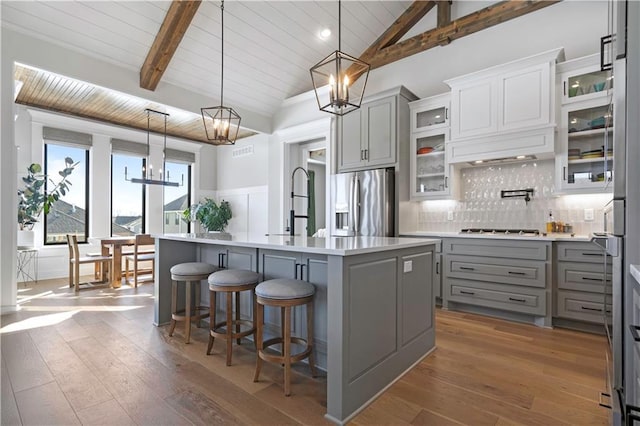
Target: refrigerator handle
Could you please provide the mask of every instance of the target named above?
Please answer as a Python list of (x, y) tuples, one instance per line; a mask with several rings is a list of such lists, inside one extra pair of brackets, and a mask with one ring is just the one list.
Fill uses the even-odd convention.
[(357, 236), (360, 231), (360, 197), (361, 189), (360, 184), (360, 180), (356, 175), (355, 179), (354, 202), (353, 210), (354, 214), (353, 213), (354, 219), (354, 235)]

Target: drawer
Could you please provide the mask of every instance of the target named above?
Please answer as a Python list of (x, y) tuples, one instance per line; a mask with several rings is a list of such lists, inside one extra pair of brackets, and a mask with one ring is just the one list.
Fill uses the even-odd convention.
[(599, 263), (597, 264), (573, 262), (558, 262), (557, 277), (558, 289), (582, 291), (602, 294), (605, 290), (609, 295), (612, 292), (611, 283), (612, 278), (611, 271), (607, 274), (606, 283), (606, 289), (603, 288), (603, 269), (604, 265)]
[(478, 238), (479, 239), (461, 238), (448, 238), (443, 241), (443, 249), (445, 254), (497, 257), (499, 258), (512, 259), (540, 260), (543, 261), (550, 260), (550, 247), (551, 243), (539, 241), (529, 241), (502, 239)]
[(445, 297), (450, 301), (459, 302), (475, 305), (542, 316), (546, 315), (546, 291), (539, 289), (529, 289), (506, 285), (471, 281), (467, 280), (449, 279), (444, 284), (443, 289), (446, 293)]
[(546, 288), (546, 263), (543, 261), (532, 261), (512, 259), (506, 259), (466, 256), (446, 255), (445, 260), (446, 264), (445, 269), (446, 276), (451, 277), (462, 278), (477, 281), (484, 281), (507, 284), (522, 286), (529, 286), (542, 288)]
[[(585, 242), (558, 242), (556, 245), (557, 257), (558, 261), (570, 261), (596, 263), (603, 264), (605, 255), (604, 250), (593, 243)], [(607, 263), (611, 263), (611, 258), (609, 258)]]
[[(595, 323), (604, 324), (603, 311), (605, 309), (604, 296), (599, 294), (577, 292), (557, 291), (557, 317), (573, 319)], [(608, 318), (611, 318), (611, 297), (607, 295), (606, 303), (606, 307)]]

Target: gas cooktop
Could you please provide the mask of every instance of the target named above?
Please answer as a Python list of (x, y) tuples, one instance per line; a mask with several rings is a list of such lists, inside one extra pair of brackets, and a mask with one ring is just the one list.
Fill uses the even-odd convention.
[(501, 236), (505, 235), (518, 236), (539, 236), (540, 232), (535, 229), (508, 229), (472, 228), (467, 229), (462, 229), (459, 234), (475, 234), (492, 235)]

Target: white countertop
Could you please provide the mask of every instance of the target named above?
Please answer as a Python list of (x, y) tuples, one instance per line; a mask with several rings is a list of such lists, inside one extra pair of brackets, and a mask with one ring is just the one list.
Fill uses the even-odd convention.
[(336, 237), (318, 238), (298, 236), (294, 237), (281, 235), (260, 235), (216, 233), (190, 234), (170, 234), (152, 235), (156, 238), (179, 241), (186, 241), (198, 243), (256, 248), (263, 249), (282, 250), (309, 253), (346, 256), (424, 246), (439, 243), (438, 239), (419, 238), (359, 237)]
[(540, 236), (522, 236), (515, 234), (506, 235), (502, 234), (465, 234), (457, 232), (420, 231), (402, 233), (401, 236), (427, 238), (462, 238), (507, 239), (511, 240), (515, 239), (520, 240), (543, 241), (567, 241), (588, 242), (592, 240), (589, 235), (574, 235), (572, 238), (571, 234), (555, 233), (549, 234), (546, 236), (538, 235)]

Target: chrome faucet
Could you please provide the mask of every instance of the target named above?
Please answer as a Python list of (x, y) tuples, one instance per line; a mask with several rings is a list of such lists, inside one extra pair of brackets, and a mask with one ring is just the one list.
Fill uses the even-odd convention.
[[(290, 227), (289, 229), (291, 237), (295, 235), (295, 218), (303, 218), (308, 219), (308, 215), (296, 215), (294, 208), (294, 197), (307, 198), (308, 208), (309, 206), (309, 200), (310, 202), (309, 193), (310, 193), (309, 188), (310, 183), (309, 176), (308, 172), (302, 167), (296, 167), (293, 171), (291, 177), (291, 199), (290, 222)], [(303, 171), (306, 176), (307, 182), (307, 195), (295, 194), (294, 189), (294, 179), (295, 175), (298, 170)]]

